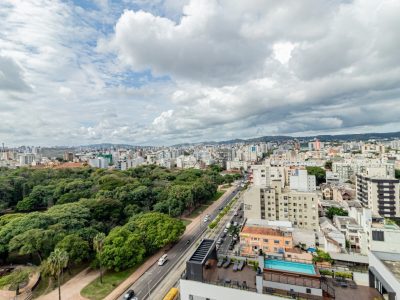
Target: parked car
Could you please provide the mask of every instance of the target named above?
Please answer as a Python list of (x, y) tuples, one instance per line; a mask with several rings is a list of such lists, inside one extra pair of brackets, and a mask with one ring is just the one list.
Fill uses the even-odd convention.
[(226, 232), (224, 231), (221, 236), (223, 238), (227, 237), (226, 236)]
[(224, 268), (228, 268), (231, 263), (231, 259), (228, 257), (226, 261), (224, 262), (223, 266)]
[(234, 216), (237, 216), (238, 214), (237, 210), (236, 212), (235, 210)]
[(228, 228), (225, 228), (223, 232), (224, 233), (226, 234), (228, 232)]
[(233, 269), (233, 270), (235, 273), (238, 269), (238, 262), (234, 262)]
[(231, 250), (233, 250), (234, 246), (233, 244), (230, 244), (228, 249)]
[(238, 238), (238, 236), (236, 235), (235, 236), (234, 234), (233, 239), (235, 242)]
[(238, 270), (240, 270), (240, 271), (244, 268), (245, 262), (246, 261), (241, 260), (238, 265)]
[(238, 222), (234, 222), (233, 226), (237, 227), (238, 226)]

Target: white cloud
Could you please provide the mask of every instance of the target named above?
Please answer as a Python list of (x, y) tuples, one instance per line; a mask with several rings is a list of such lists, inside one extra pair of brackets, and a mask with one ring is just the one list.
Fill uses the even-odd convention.
[(144, 0), (96, 1), (93, 9), (77, 6), (71, 1), (40, 0), (0, 1), (0, 117), (3, 125), (0, 131), (0, 140), (16, 143), (81, 144), (91, 140), (136, 143), (169, 143), (254, 136), (268, 134), (289, 134), (362, 131), (378, 129), (400, 130), (397, 119), (400, 112), (400, 63), (398, 59), (400, 18), (400, 2), (387, 0), (323, 1), (316, 0), (292, 1), (253, 0), (249, 1), (209, 0)]

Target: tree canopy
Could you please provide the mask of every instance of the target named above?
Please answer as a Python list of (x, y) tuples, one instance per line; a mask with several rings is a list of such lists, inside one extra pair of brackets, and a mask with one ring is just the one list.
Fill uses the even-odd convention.
[(174, 218), (192, 210), (213, 198), (217, 190), (218, 184), (230, 182), (232, 178), (220, 175), (220, 169), (216, 167), (205, 170), (168, 170), (164, 168), (149, 165), (123, 171), (98, 169), (86, 167), (75, 169), (42, 169), (22, 168), (15, 170), (0, 168), (0, 209), (15, 210), (15, 213), (0, 216), (0, 258), (4, 261), (12, 262), (11, 257), (19, 256), (33, 263), (40, 261), (46, 264), (48, 256), (57, 249), (66, 253), (70, 264), (75, 264), (95, 258), (94, 237), (101, 233), (105, 236), (101, 257), (105, 268), (121, 270), (141, 262), (145, 256), (149, 255), (166, 245), (178, 240), (185, 228), (182, 222)]
[(307, 171), (309, 175), (315, 175), (316, 179), (316, 184), (319, 185), (326, 182), (326, 172), (323, 168), (317, 167), (306, 167)]

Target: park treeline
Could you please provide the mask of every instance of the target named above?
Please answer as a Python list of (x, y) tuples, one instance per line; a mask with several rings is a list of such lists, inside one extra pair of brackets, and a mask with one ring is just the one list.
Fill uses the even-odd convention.
[(232, 182), (237, 176), (221, 176), (219, 166), (213, 166), (206, 170), (168, 170), (160, 167), (148, 165), (122, 171), (98, 169), (87, 167), (72, 169), (42, 169), (24, 168), (13, 170), (0, 168), (0, 211), (7, 212), (0, 217), (0, 257), (3, 263), (9, 262), (16, 257), (23, 258), (28, 262), (34, 261), (43, 262), (56, 247), (68, 252), (69, 263), (74, 264), (97, 257), (93, 250), (93, 238), (103, 232), (105, 236), (100, 262), (108, 269), (121, 270), (138, 264), (146, 257), (166, 245), (175, 242), (185, 230), (182, 222), (174, 218), (192, 210), (213, 198), (219, 184)]

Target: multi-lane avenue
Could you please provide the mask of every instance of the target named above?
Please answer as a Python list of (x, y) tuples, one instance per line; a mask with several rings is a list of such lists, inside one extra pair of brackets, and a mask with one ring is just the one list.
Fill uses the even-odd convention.
[[(129, 289), (134, 290), (138, 299), (138, 300), (153, 299), (152, 291), (154, 291), (159, 283), (165, 278), (184, 257), (187, 253), (188, 249), (190, 249), (202, 235), (207, 228), (208, 223), (204, 222), (203, 219), (205, 215), (199, 218), (198, 226), (192, 226), (191, 230), (185, 233), (177, 244), (174, 245), (171, 249), (166, 252), (168, 256), (168, 261), (162, 266), (160, 266), (156, 263), (149, 268)], [(217, 216), (221, 209), (227, 205), (240, 190), (240, 185), (233, 189), (233, 191), (217, 206), (212, 211), (208, 212), (210, 221), (212, 220)], [(123, 295), (119, 298), (123, 300)]]

